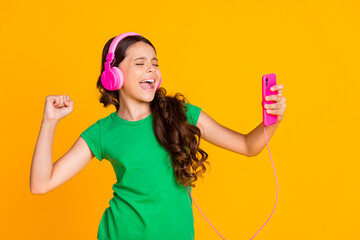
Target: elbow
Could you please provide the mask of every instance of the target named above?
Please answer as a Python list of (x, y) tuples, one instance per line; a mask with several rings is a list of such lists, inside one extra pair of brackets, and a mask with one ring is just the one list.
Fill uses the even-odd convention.
[(254, 157), (258, 155), (258, 154), (249, 153), (248, 152), (247, 157)]
[(30, 192), (35, 195), (41, 195), (47, 193), (47, 192), (44, 188), (32, 186), (30, 186)]
[(246, 156), (249, 157), (254, 157), (258, 155), (260, 153), (252, 151), (248, 148), (248, 150)]
[(259, 153), (259, 152), (255, 150), (257, 149), (252, 148), (248, 141), (248, 139), (247, 137), (245, 141), (246, 143), (246, 147), (247, 145), (246, 150), (247, 148), (246, 155), (248, 157), (254, 157), (258, 155)]
[(36, 190), (30, 189), (32, 190), (30, 190), (32, 194), (37, 195), (42, 195), (46, 193), (46, 191)]

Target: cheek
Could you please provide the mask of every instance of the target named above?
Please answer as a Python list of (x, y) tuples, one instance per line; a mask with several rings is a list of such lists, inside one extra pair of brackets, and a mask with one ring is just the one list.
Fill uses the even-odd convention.
[(129, 70), (128, 68), (126, 72), (127, 73), (123, 72), (125, 78), (127, 79), (131, 79), (135, 81), (136, 81), (140, 80), (143, 75), (143, 71), (140, 70), (142, 69), (134, 68), (129, 68)]

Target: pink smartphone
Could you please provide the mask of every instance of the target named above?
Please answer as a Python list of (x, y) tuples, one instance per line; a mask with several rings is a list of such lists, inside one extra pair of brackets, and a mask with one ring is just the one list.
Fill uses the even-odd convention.
[(273, 73), (269, 74), (267, 74), (262, 76), (262, 97), (263, 117), (263, 124), (264, 126), (268, 126), (276, 123), (277, 121), (277, 115), (273, 115), (266, 112), (267, 109), (264, 108), (264, 104), (273, 104), (276, 102), (272, 101), (265, 101), (265, 97), (271, 95), (277, 95), (278, 93), (278, 91), (271, 91), (270, 89), (271, 87), (276, 85), (276, 75)]

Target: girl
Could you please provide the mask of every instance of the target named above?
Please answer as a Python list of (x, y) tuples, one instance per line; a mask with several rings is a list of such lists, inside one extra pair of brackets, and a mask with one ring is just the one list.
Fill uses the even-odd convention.
[[(219, 124), (197, 106), (190, 104), (182, 94), (178, 93), (173, 96), (167, 96), (165, 88), (158, 88), (161, 76), (155, 49), (149, 40), (140, 35), (126, 36), (115, 48), (115, 59), (112, 65), (121, 69), (125, 80), (122, 87), (115, 91), (105, 89), (99, 76), (97, 87), (101, 93), (100, 102), (106, 107), (114, 104), (116, 111), (97, 121), (82, 132), (68, 152), (53, 164), (52, 157), (52, 146), (55, 129), (58, 121), (72, 112), (74, 102), (66, 95), (55, 96), (51, 95), (46, 97), (44, 114), (32, 161), (30, 181), (31, 192), (35, 194), (44, 194), (56, 188), (74, 176), (95, 157), (101, 161), (105, 159), (111, 163), (114, 169), (117, 181), (113, 186), (113, 196), (103, 214), (98, 230), (97, 238), (101, 240), (118, 239), (126, 240), (131, 239), (141, 240), (164, 239), (172, 239), (185, 240), (194, 239), (194, 223), (191, 199), (186, 188), (196, 187), (193, 183), (206, 171), (208, 154), (199, 147), (201, 138), (217, 146), (249, 157), (256, 156), (266, 146), (262, 123), (246, 135), (239, 133)], [(278, 91), (278, 95), (273, 95), (265, 100), (278, 102), (264, 108), (271, 109), (269, 113), (278, 115), (278, 123), (265, 127), (269, 141), (283, 117), (285, 108), (285, 99), (282, 95), (283, 85), (276, 85), (272, 91)], [(103, 73), (107, 54), (114, 37), (107, 42), (103, 50), (101, 68)], [(189, 171), (190, 166), (194, 172)]]

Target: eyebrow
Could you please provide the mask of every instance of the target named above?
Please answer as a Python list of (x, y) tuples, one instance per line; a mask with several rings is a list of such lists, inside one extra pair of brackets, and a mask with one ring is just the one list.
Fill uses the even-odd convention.
[[(139, 57), (133, 60), (134, 61), (138, 59), (145, 59), (145, 57)], [(155, 57), (152, 59), (157, 61), (159, 60)]]

